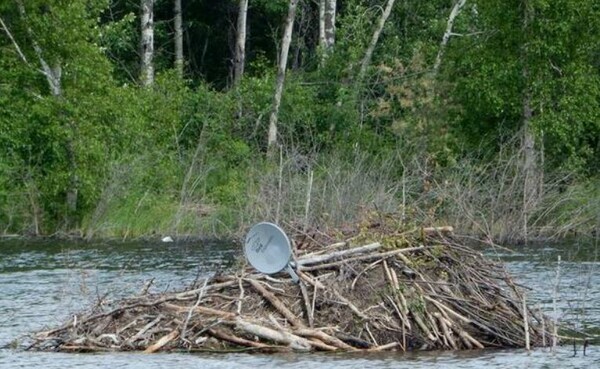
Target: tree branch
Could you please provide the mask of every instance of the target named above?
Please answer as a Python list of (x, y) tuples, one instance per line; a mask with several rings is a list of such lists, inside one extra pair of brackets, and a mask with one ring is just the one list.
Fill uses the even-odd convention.
[(458, 36), (458, 34), (452, 32), (453, 27), (455, 19), (459, 15), (462, 8), (465, 4), (467, 0), (458, 0), (453, 7), (448, 19), (446, 30), (443, 36), (437, 56), (433, 67), (433, 71), (434, 75), (437, 75), (446, 46), (451, 36)]
[(16, 41), (9, 30), (2, 18), (0, 16), (0, 25), (7, 35), (13, 44), (19, 56), (25, 64), (30, 65), (30, 64)]

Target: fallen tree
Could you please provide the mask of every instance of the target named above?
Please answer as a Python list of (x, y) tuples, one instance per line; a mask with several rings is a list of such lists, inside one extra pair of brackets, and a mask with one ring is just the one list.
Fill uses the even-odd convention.
[(487, 347), (511, 347), (542, 346), (551, 341), (552, 321), (526, 306), (523, 288), (515, 284), (502, 265), (488, 259), (473, 249), (457, 242), (450, 227), (430, 228), (401, 232), (390, 222), (360, 227), (338, 238), (318, 232), (300, 234), (294, 238), (299, 284), (284, 274), (269, 276), (258, 273), (244, 264), (230, 274), (214, 276), (193, 284), (185, 290), (158, 294), (147, 293), (117, 301), (99, 303), (89, 311), (77, 315), (60, 327), (35, 334), (29, 350), (76, 351), (137, 350), (148, 352), (163, 350), (209, 351), (253, 350), (264, 351), (323, 351), (459, 349), (479, 349)]

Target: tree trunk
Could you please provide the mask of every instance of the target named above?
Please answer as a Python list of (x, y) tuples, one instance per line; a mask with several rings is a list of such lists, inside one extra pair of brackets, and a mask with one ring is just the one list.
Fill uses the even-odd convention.
[(445, 33), (444, 33), (433, 68), (434, 76), (437, 75), (445, 49), (450, 38), (451, 37), (454, 23), (455, 20), (464, 6), (467, 0), (458, 0), (453, 7), (449, 16)]
[(319, 3), (319, 45), (323, 50), (324, 52), (326, 43), (325, 24), (325, 14), (326, 4), (329, 0), (320, 0)]
[(141, 36), (140, 47), (141, 59), (140, 78), (143, 86), (147, 87), (152, 85), (154, 81), (154, 67), (153, 63), (154, 45), (154, 37), (153, 10), (154, 0), (141, 0)]
[(319, 0), (319, 45), (323, 54), (321, 62), (324, 62), (333, 47), (335, 40), (335, 28), (336, 6), (337, 0)]
[(531, 124), (533, 114), (533, 110), (531, 106), (532, 94), (528, 47), (529, 38), (528, 36), (532, 13), (528, 2), (524, 0), (523, 27), (524, 43), (522, 47), (522, 68), (523, 84), (522, 107), (522, 126), (521, 149), (523, 157), (523, 194), (522, 225), (522, 236), (526, 242), (528, 235), (528, 224), (530, 214), (536, 205), (538, 200), (538, 174), (537, 155), (535, 147), (535, 139)]
[(248, 0), (239, 0), (239, 6), (237, 24), (237, 30), (235, 54), (234, 63), (234, 76), (233, 80), (234, 88), (238, 86), (242, 78), (244, 72), (245, 58), (246, 29), (246, 25), (248, 4)]
[(394, 4), (396, 0), (388, 0), (386, 7), (383, 13), (378, 21), (378, 23), (369, 45), (361, 63), (361, 66), (357, 80), (357, 84), (361, 83), (366, 73), (367, 69), (371, 62), (372, 56), (377, 43), (386, 21), (390, 14)]
[(325, 41), (324, 48), (329, 52), (334, 45), (335, 41), (335, 32), (336, 4), (336, 0), (326, 0), (325, 12), (324, 17), (324, 27)]
[(182, 13), (181, 0), (174, 0), (174, 14), (175, 42), (175, 66), (179, 77), (183, 78), (184, 69), (183, 46), (183, 38), (182, 17)]
[(278, 116), (285, 79), (287, 64), (288, 54), (292, 37), (293, 26), (298, 0), (290, 0), (288, 10), (282, 43), (277, 75), (276, 82), (276, 87), (269, 121), (268, 140), (268, 152), (271, 153), (277, 141), (277, 128)]

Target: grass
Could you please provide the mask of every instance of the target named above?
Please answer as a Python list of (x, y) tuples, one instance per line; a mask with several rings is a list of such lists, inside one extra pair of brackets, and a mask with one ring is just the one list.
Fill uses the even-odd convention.
[[(149, 158), (138, 158), (126, 163), (116, 163), (94, 209), (84, 216), (78, 230), (68, 230), (88, 238), (118, 238), (123, 239), (169, 235), (177, 237), (224, 237), (241, 236), (253, 223), (266, 220), (279, 223), (290, 229), (300, 230), (308, 228), (341, 228), (356, 223), (372, 212), (394, 213), (404, 227), (453, 225), (457, 232), (500, 243), (516, 243), (539, 238), (560, 238), (576, 234), (594, 234), (600, 230), (600, 187), (598, 177), (579, 182), (565, 175), (540, 173), (534, 199), (523, 199), (523, 176), (518, 155), (499, 157), (485, 165), (480, 158), (466, 159), (449, 168), (437, 168), (418, 155), (408, 156), (399, 151), (380, 156), (358, 151), (308, 155), (288, 149), (274, 163), (261, 159), (228, 169), (225, 177), (212, 166), (200, 165), (198, 160), (190, 158), (188, 164), (170, 165), (168, 170), (158, 167)], [(10, 219), (31, 219), (24, 208)]]

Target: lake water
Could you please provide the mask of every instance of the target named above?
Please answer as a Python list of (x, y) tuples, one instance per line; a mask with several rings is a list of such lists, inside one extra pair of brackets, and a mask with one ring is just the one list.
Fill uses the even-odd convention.
[[(149, 355), (133, 353), (73, 354), (29, 352), (9, 349), (10, 343), (28, 333), (60, 324), (68, 318), (70, 313), (83, 309), (108, 292), (112, 297), (125, 296), (140, 291), (146, 282), (154, 277), (153, 291), (175, 289), (218, 270), (230, 268), (242, 250), (233, 244), (211, 242), (169, 243), (138, 242), (132, 243), (78, 243), (5, 240), (0, 242), (0, 368), (184, 368), (313, 368), (318, 365), (319, 369), (340, 368), (529, 368), (600, 368), (600, 345), (590, 345), (584, 357), (581, 346), (574, 355), (573, 345), (562, 346), (553, 354), (549, 349), (521, 350), (481, 350), (454, 352), (427, 352), (360, 354), (205, 354), (166, 353)], [(559, 244), (538, 244), (516, 248), (514, 252), (500, 249), (486, 251), (489, 257), (502, 259), (519, 282), (534, 289), (528, 293), (528, 301), (553, 316), (552, 297), (555, 283), (558, 254), (562, 259), (560, 267), (558, 317), (564, 323), (600, 336), (600, 245), (596, 242), (575, 242)]]

